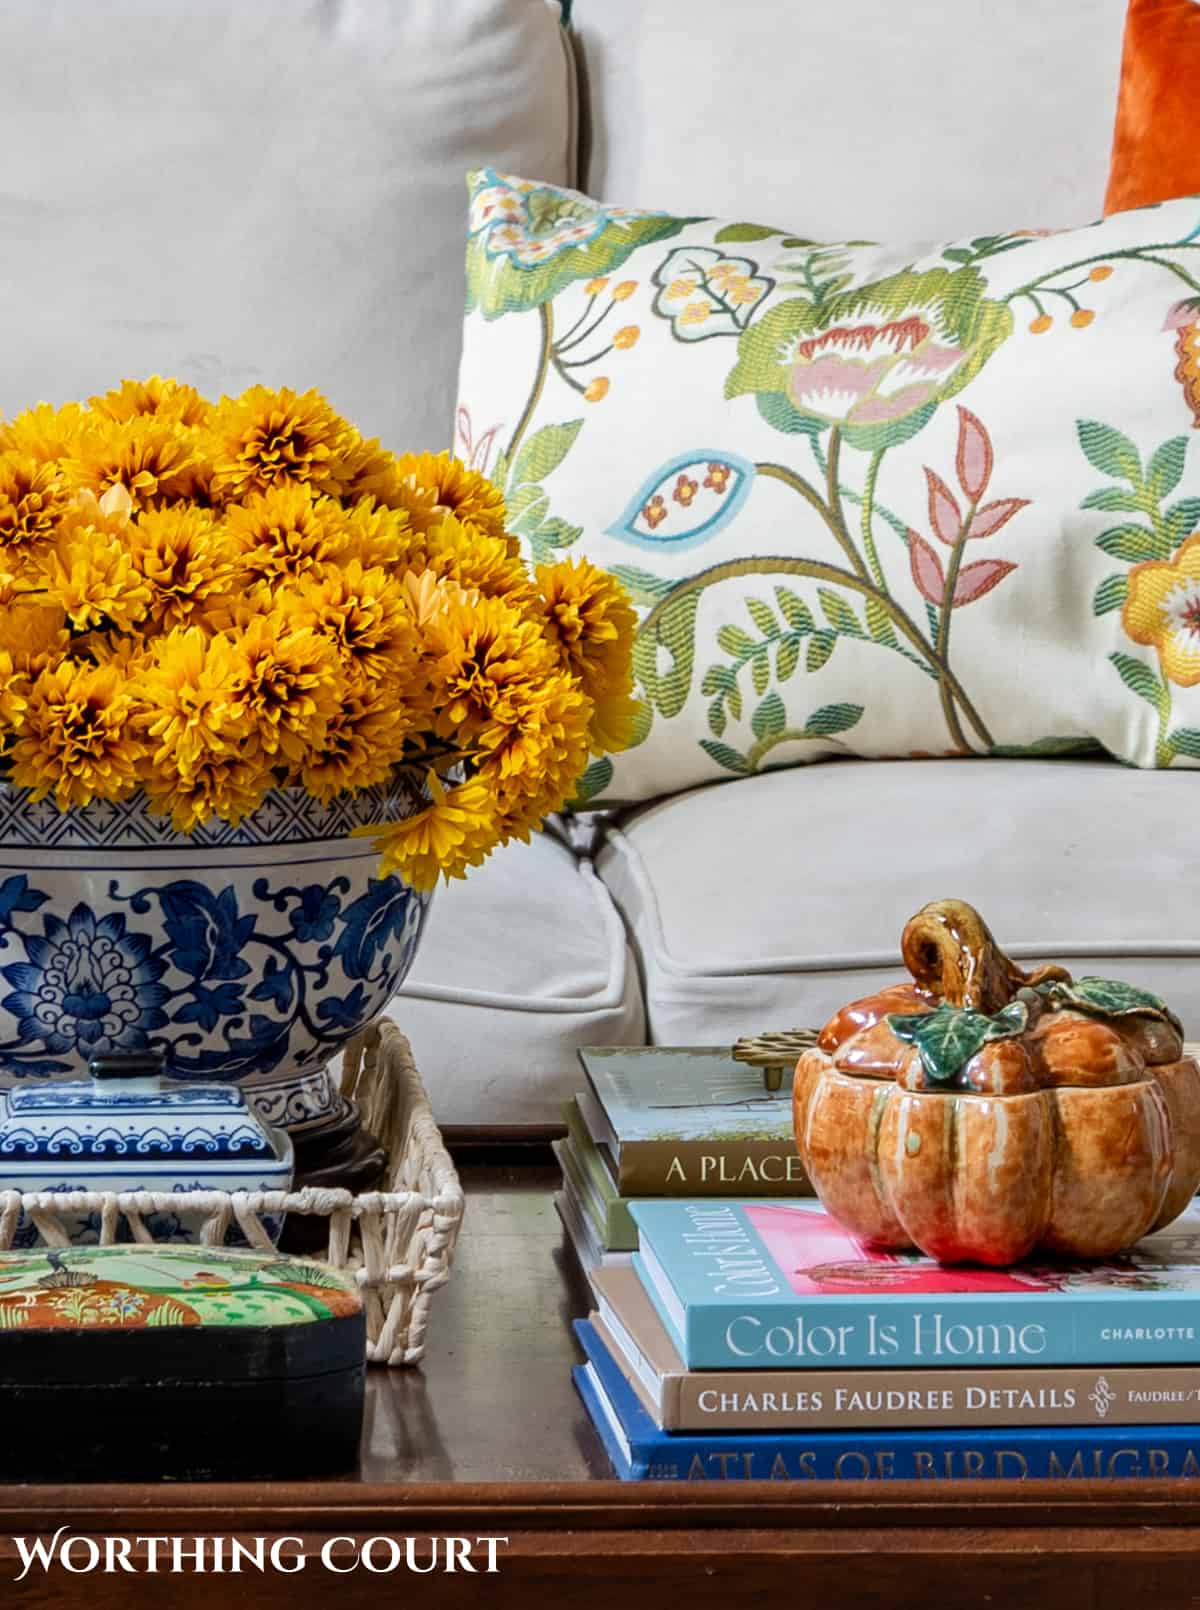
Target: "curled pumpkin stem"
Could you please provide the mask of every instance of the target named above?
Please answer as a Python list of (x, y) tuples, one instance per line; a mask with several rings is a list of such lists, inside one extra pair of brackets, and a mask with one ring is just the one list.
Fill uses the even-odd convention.
[(1002, 951), (980, 914), (968, 903), (954, 899), (928, 903), (907, 923), (901, 939), (902, 959), (919, 987), (929, 995), (956, 1007), (965, 1007), (991, 1016), (1012, 1001), (1018, 990), (1056, 979), (1070, 984), (1071, 974), (1055, 964), (1025, 972)]

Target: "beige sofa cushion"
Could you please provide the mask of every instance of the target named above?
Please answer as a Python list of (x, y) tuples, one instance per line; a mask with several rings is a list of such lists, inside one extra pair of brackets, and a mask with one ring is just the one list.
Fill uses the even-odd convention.
[(642, 958), (649, 1033), (659, 1043), (724, 1043), (745, 1033), (820, 1023), (842, 1003), (902, 974), (897, 940), (905, 920), (929, 899), (959, 896), (978, 905), (1004, 948), (1018, 960), (1058, 960), (1076, 971), (1120, 978), (1158, 990), (1179, 1011), (1192, 1038), (1200, 1036), (1200, 850), (1195, 831), (1195, 779), (1183, 773), (1139, 773), (1106, 762), (985, 761), (846, 762), (695, 790), (628, 815), (597, 859), (598, 870), (625, 915)]
[(485, 160), (569, 182), (574, 170), (574, 82), (556, 5), (541, 0), (33, 0), (5, 6), (0, 73), (4, 125), (0, 321), (0, 413), (102, 391), (122, 377), (172, 372), (211, 395), (257, 383), (318, 387), (364, 430), (396, 448), (449, 446), (463, 297), (462, 242), (465, 171)]
[(388, 1011), (408, 1036), (439, 1121), (452, 1125), (555, 1125), (578, 1079), (577, 1048), (588, 1044), (643, 1044), (645, 1027), (638, 975), (619, 916), (591, 866), (548, 832), (498, 851), (466, 881), (440, 889), (435, 896), (411, 975)]
[(794, 228), (817, 239), (922, 239), (1004, 228), (1075, 225), (1101, 215), (1120, 62), (1125, 0), (840, 0), (830, 6), (771, 0), (691, 0), (686, 7), (647, 0), (575, 0), (574, 19), (585, 61), (592, 124), (591, 161), (582, 181), (593, 194), (623, 203), (747, 218)]

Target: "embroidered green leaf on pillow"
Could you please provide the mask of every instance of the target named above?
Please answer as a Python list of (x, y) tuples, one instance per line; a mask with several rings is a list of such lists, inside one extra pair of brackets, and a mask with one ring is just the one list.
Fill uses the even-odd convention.
[(458, 447), (503, 482), (514, 529), (537, 560), (566, 551), (607, 567), (624, 582), (640, 616), (634, 664), (645, 709), (635, 748), (589, 768), (583, 798), (626, 801), (830, 755), (1060, 755), (1100, 748), (1134, 765), (1200, 765), (1200, 373), (1200, 200), (1179, 201), (1060, 234), (998, 233), (909, 251), (857, 242), (822, 244), (764, 225), (627, 210), (486, 169), (473, 176)]

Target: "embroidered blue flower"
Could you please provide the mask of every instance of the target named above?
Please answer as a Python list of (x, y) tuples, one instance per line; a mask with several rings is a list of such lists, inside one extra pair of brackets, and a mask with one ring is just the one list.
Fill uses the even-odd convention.
[(43, 936), (31, 935), (24, 940), (28, 961), (6, 965), (0, 972), (14, 990), (0, 1004), (17, 1018), (21, 1040), (39, 1039), (50, 1053), (73, 1052), (85, 1057), (92, 1054), (146, 1049), (150, 1033), (168, 1022), (162, 1007), (170, 992), (158, 982), (166, 968), (165, 962), (151, 953), (151, 940), (141, 933), (127, 933), (124, 914), (112, 913), (98, 920), (91, 910), (79, 903), (65, 922), (51, 913), (43, 918)]

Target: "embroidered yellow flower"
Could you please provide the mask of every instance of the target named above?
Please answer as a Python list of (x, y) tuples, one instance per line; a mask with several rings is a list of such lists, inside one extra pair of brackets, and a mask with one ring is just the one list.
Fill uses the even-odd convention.
[(32, 684), (18, 737), (11, 750), (11, 778), (16, 786), (29, 789), (35, 801), (52, 794), (60, 810), (86, 805), (94, 799), (119, 800), (131, 794), (138, 784), (138, 768), (145, 749), (134, 734), (135, 697), (116, 667), (65, 661), (43, 670)]
[(1135, 565), (1129, 575), (1129, 591), (1121, 614), (1125, 630), (1135, 642), (1156, 647), (1165, 677), (1178, 685), (1190, 687), (1200, 685), (1200, 532), (1187, 539), (1170, 561), (1152, 561)]
[(315, 489), (337, 493), (347, 476), (346, 453), (358, 444), (357, 434), (314, 389), (298, 394), (287, 387), (276, 391), (256, 385), (235, 399), (223, 398), (210, 415), (209, 426), (215, 445), (212, 484), (214, 497), (238, 501), (253, 492), (299, 482)]

